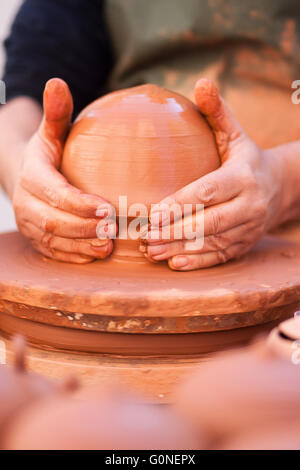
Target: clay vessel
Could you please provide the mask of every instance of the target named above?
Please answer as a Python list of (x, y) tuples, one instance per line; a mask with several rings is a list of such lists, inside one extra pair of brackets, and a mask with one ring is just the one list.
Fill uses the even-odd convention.
[[(180, 95), (154, 85), (149, 84), (111, 93), (95, 101), (82, 111), (73, 125), (66, 143), (62, 161), (61, 171), (72, 185), (88, 193), (99, 195), (115, 206), (118, 217), (127, 213), (119, 207), (119, 196), (127, 196), (127, 212), (130, 221), (132, 217), (141, 216), (147, 220), (145, 213), (133, 213), (134, 209), (133, 204), (145, 204), (149, 212), (151, 204), (159, 203), (163, 198), (218, 167), (220, 163), (213, 135), (208, 125), (192, 102)], [(139, 257), (138, 242), (134, 240), (119, 240), (116, 244), (114, 256), (128, 256)]]
[(98, 390), (98, 396), (77, 399), (65, 397), (48, 400), (33, 406), (18, 417), (10, 428), (5, 444), (5, 449), (40, 450), (117, 450), (196, 449), (201, 448), (201, 438), (187, 425), (164, 407), (139, 403), (136, 399), (123, 394), (107, 396)]
[(0, 365), (0, 448), (2, 448), (2, 443), (8, 427), (17, 414), (33, 403), (57, 393), (61, 388), (54, 383), (39, 375), (27, 371), (25, 363), (25, 342), (19, 338), (15, 340), (15, 362), (13, 367), (5, 365)]
[(278, 357), (280, 357), (292, 362), (294, 365), (300, 364), (300, 316), (294, 316), (296, 317), (287, 320), (279, 324), (278, 327), (274, 328), (269, 335), (267, 342), (267, 347), (270, 353)]
[(184, 416), (216, 438), (216, 440), (230, 438), (243, 433), (250, 433), (260, 429), (264, 426), (276, 428), (287, 427), (300, 422), (300, 398), (299, 394), (300, 380), (300, 375), (293, 364), (284, 360), (265, 358), (260, 344), (251, 347), (220, 355), (194, 373), (182, 386), (178, 391), (176, 408), (182, 412)]

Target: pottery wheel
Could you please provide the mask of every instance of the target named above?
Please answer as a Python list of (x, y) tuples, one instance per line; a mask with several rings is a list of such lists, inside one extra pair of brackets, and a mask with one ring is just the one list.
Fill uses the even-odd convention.
[[(114, 337), (121, 350), (134, 345), (133, 341), (137, 341), (137, 349), (158, 338), (168, 338), (171, 349), (180, 348), (178, 338), (184, 336), (187, 349), (193, 351), (195, 344), (199, 343), (198, 333), (220, 332), (268, 323), (293, 313), (299, 304), (300, 282), (300, 245), (272, 236), (265, 237), (244, 258), (215, 267), (191, 272), (172, 272), (166, 264), (151, 264), (146, 261), (134, 264), (112, 259), (79, 266), (57, 262), (44, 257), (32, 249), (30, 244), (19, 232), (0, 235), (0, 256), (2, 268), (0, 274), (0, 329), (8, 333), (20, 330), (37, 336), (39, 343), (52, 346), (50, 336), (69, 342), (69, 349), (105, 352)], [(190, 333), (188, 344), (183, 333)]]

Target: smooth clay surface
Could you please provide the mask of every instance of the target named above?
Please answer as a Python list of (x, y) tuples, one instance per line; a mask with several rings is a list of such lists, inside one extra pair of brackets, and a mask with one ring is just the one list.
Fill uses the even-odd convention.
[(197, 110), (194, 104), (182, 96), (155, 85), (145, 85), (108, 94), (92, 103), (80, 114), (72, 128), (66, 143), (62, 164), (62, 172), (73, 185), (86, 192), (98, 194), (114, 205), (118, 209), (118, 196), (127, 195), (129, 205), (139, 203), (150, 205), (158, 202), (166, 196), (207, 173), (216, 169), (220, 164), (212, 132), (205, 120)]
[[(148, 84), (111, 93), (95, 101), (82, 111), (72, 128), (65, 146), (61, 170), (71, 184), (87, 193), (96, 194), (108, 201), (116, 208), (117, 215), (129, 215), (128, 223), (133, 217), (140, 216), (147, 222), (151, 206), (169, 195), (202, 176), (218, 168), (220, 162), (213, 135), (208, 125), (193, 103), (184, 97), (160, 87)], [(124, 240), (120, 239), (116, 241), (113, 256), (142, 258), (143, 256), (138, 250), (139, 243), (134, 240)], [(119, 196), (127, 196), (127, 209), (121, 211), (119, 203)], [(136, 204), (143, 204), (147, 213), (138, 211)], [(120, 229), (119, 238), (124, 236), (123, 230)]]

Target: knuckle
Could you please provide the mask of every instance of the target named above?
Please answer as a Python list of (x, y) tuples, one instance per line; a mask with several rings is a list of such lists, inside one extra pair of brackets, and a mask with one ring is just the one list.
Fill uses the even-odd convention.
[(217, 184), (215, 183), (201, 182), (201, 180), (198, 184), (197, 193), (196, 193), (198, 201), (205, 204), (209, 203), (213, 203), (217, 192), (218, 190)]
[(255, 176), (251, 170), (250, 168), (245, 168), (240, 175), (241, 181), (243, 185), (244, 188), (249, 190), (255, 188), (257, 185)]
[(256, 217), (256, 218), (263, 219), (265, 218), (267, 211), (267, 203), (262, 199), (254, 205), (254, 213)]
[(217, 251), (221, 250), (221, 251), (225, 249), (228, 245), (228, 241), (226, 236), (221, 234), (216, 234), (209, 237), (209, 243), (213, 249)]
[(41, 245), (50, 250), (52, 249), (53, 235), (50, 233), (44, 233), (41, 238)]
[(210, 227), (210, 231), (213, 233), (211, 234), (216, 234), (221, 231), (222, 219), (221, 215), (219, 211), (212, 211), (211, 214)]
[(24, 197), (23, 199), (20, 193), (20, 189), (19, 185), (18, 185), (13, 195), (12, 199), (12, 203), (14, 211), (18, 214), (20, 212), (21, 212), (24, 205)]
[(59, 195), (58, 191), (53, 189), (52, 187), (45, 187), (43, 190), (45, 198), (50, 203), (52, 207), (57, 208), (61, 206), (61, 198)]
[(33, 240), (34, 238), (32, 232), (28, 226), (27, 222), (18, 218), (16, 218), (16, 223), (19, 230), (24, 236), (30, 240)]
[(218, 250), (217, 253), (217, 258), (219, 263), (225, 263), (231, 259), (231, 255), (230, 255), (228, 250), (226, 249), (222, 249), (224, 250)]
[(54, 219), (53, 221), (47, 214), (45, 214), (41, 216), (41, 220), (40, 224), (42, 231), (48, 233), (52, 233), (54, 232), (56, 227), (56, 223)]
[(98, 221), (92, 219), (90, 220), (86, 219), (88, 220), (86, 220), (79, 224), (78, 229), (78, 233), (79, 231), (80, 238), (93, 238), (97, 237), (97, 233), (96, 233)]
[[(81, 192), (74, 189), (72, 192), (68, 184), (61, 183), (55, 187), (51, 187), (45, 188), (46, 195), (51, 205), (56, 208), (62, 208), (68, 203), (74, 206), (76, 201), (74, 196), (76, 196)], [(82, 204), (84, 200), (82, 197)]]
[[(215, 135), (217, 146), (221, 155), (223, 155), (228, 147), (230, 140), (230, 135), (227, 133), (222, 131), (218, 131), (214, 133), (216, 134)], [(223, 117), (223, 113), (220, 112), (216, 117), (218, 119), (222, 119)]]
[[(24, 188), (25, 190), (28, 186), (29, 183), (30, 185), (30, 178), (28, 178), (27, 174), (23, 171), (20, 176), (19, 181), (20, 186)], [(32, 180), (31, 178), (31, 182), (32, 184)]]
[(12, 203), (16, 218), (17, 219), (21, 218), (22, 212), (22, 205), (20, 199), (16, 196), (14, 196), (12, 202)]

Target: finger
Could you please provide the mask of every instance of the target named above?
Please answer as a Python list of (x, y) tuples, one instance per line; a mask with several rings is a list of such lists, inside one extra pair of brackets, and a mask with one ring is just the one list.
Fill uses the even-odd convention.
[(47, 205), (47, 204), (24, 191), (22, 194), (22, 199), (19, 195), (19, 202), (15, 202), (15, 211), (17, 218), (17, 222), (22, 223), (28, 221), (32, 223), (42, 231), (45, 232), (50, 233), (56, 236), (66, 238), (97, 238), (96, 231), (99, 220), (90, 218), (82, 218), (62, 211)]
[(67, 84), (62, 79), (54, 78), (47, 82), (44, 92), (44, 116), (39, 131), (41, 136), (51, 142), (57, 142), (63, 144), (69, 129), (70, 124), (73, 111), (73, 101), (72, 96)]
[(213, 235), (224, 232), (249, 221), (253, 218), (252, 210), (249, 204), (242, 198), (238, 197), (231, 200), (230, 203), (225, 203), (209, 207), (203, 211), (185, 217), (167, 226), (159, 227), (152, 227), (145, 239), (146, 243), (150, 245), (162, 243), (169, 243), (170, 241), (179, 240), (200, 239), (204, 236)]
[(82, 264), (86, 264), (91, 262), (95, 260), (93, 259), (95, 258), (87, 256), (74, 253), (75, 254), (63, 252), (56, 250), (50, 250), (46, 248), (41, 244), (37, 242), (33, 241), (31, 243), (34, 248), (39, 252), (46, 256), (46, 257), (60, 261), (69, 263)]
[(160, 204), (153, 208), (150, 215), (150, 222), (153, 227), (157, 227), (167, 225), (178, 218), (181, 218), (187, 205), (191, 205), (191, 212), (197, 212), (197, 204), (206, 207), (226, 202), (232, 199), (240, 194), (244, 188), (243, 181), (243, 175), (229, 166), (224, 166), (191, 183), (178, 191), (174, 194), (162, 200)]
[(220, 96), (218, 91), (214, 84), (210, 80), (203, 78), (196, 83), (194, 92), (196, 103), (200, 112), (205, 116), (216, 136), (219, 153), (222, 161), (226, 155), (226, 151), (228, 147), (228, 143), (237, 139), (245, 135), (243, 129), (234, 117), (224, 101)]
[(86, 194), (69, 184), (62, 174), (59, 173), (49, 160), (45, 159), (36, 159), (34, 163), (30, 162), (30, 167), (25, 167), (21, 182), (22, 187), (35, 196), (53, 207), (80, 217), (100, 217), (113, 217), (115, 210), (110, 204), (99, 196)]
[(55, 236), (49, 233), (45, 233), (30, 222), (28, 222), (23, 224), (22, 228), (22, 232), (29, 240), (34, 241), (43, 246), (48, 250), (52, 251), (52, 250), (74, 254), (78, 254), (100, 259), (104, 259), (111, 254), (113, 247), (113, 243), (111, 240), (87, 239), (69, 239)]
[(214, 252), (209, 252), (201, 254), (185, 255), (179, 255), (169, 259), (168, 263), (170, 268), (174, 270), (183, 271), (189, 271), (197, 269), (211, 267), (228, 261), (231, 259), (244, 255), (251, 247), (251, 245), (245, 247), (245, 244), (241, 242), (233, 245), (226, 250), (222, 250)]
[(245, 243), (255, 238), (255, 230), (256, 228), (253, 223), (249, 223), (240, 225), (220, 234), (206, 236), (203, 240), (199, 240), (199, 242), (182, 240), (174, 241), (170, 243), (151, 245), (147, 247), (147, 256), (149, 260), (159, 261), (168, 259), (174, 256), (179, 255), (202, 253), (226, 250), (230, 246), (236, 243), (240, 243), (241, 239)]

